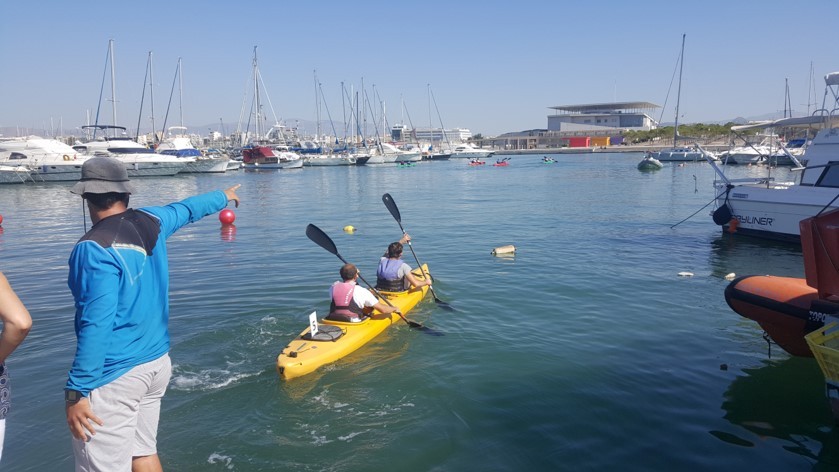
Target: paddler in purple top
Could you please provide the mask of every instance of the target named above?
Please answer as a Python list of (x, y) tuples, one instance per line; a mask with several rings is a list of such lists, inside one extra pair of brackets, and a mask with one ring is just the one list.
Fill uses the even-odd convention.
[(412, 239), (406, 232), (399, 241), (391, 243), (388, 247), (386, 252), (380, 260), (377, 271), (377, 281), (376, 288), (379, 290), (396, 292), (432, 285), (432, 281), (430, 276), (426, 279), (417, 278), (412, 272), (411, 267), (402, 260), (403, 244), (407, 243)]

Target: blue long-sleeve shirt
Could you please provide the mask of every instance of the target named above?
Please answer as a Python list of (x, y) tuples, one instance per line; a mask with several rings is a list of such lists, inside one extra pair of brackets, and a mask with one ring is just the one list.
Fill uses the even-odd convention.
[(75, 246), (69, 260), (68, 285), (75, 299), (75, 330), (77, 338), (76, 352), (65, 389), (76, 390), (87, 396), (90, 391), (114, 380), (135, 366), (157, 359), (169, 351), (168, 321), (169, 317), (169, 281), (166, 239), (183, 226), (223, 209), (228, 201), (223, 191), (215, 191), (159, 207), (146, 207), (101, 219)]

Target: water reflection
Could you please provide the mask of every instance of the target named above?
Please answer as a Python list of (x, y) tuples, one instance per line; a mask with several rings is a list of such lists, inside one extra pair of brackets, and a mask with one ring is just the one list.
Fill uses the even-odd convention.
[(839, 464), (839, 429), (836, 425), (830, 411), (828, 402), (824, 395), (824, 380), (815, 359), (790, 357), (779, 361), (764, 361), (761, 367), (743, 369), (743, 374), (735, 379), (725, 392), (722, 409), (726, 412), (724, 418), (741, 429), (735, 432), (709, 431), (711, 435), (729, 444), (748, 447), (764, 442), (768, 436), (785, 442), (784, 449), (819, 462), (820, 465)]
[(711, 249), (709, 253), (712, 276), (722, 277), (730, 273), (734, 273), (738, 276), (753, 275), (771, 275), (793, 277), (804, 277), (804, 271), (802, 254), (800, 246), (793, 244), (722, 233), (717, 235), (710, 241)]
[(222, 224), (220, 231), (220, 236), (221, 240), (227, 242), (231, 242), (235, 240), (236, 233), (237, 229), (235, 224)]

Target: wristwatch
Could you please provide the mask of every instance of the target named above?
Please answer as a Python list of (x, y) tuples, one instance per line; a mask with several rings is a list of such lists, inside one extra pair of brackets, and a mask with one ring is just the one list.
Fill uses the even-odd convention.
[(75, 403), (82, 399), (83, 395), (79, 391), (71, 390), (65, 390), (65, 401), (71, 403)]

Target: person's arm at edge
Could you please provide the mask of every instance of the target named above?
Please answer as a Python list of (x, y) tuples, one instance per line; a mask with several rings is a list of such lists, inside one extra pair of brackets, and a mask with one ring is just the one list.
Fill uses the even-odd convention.
[(2, 335), (0, 335), (0, 363), (4, 362), (8, 357), (23, 341), (31, 329), (32, 321), (30, 314), (11, 287), (7, 279), (4, 274), (0, 273), (0, 318), (3, 322), (3, 326)]

